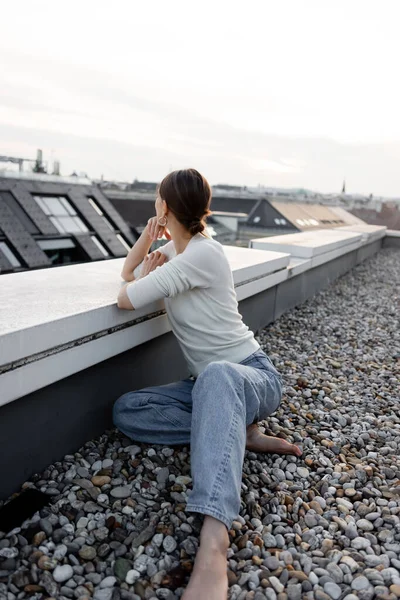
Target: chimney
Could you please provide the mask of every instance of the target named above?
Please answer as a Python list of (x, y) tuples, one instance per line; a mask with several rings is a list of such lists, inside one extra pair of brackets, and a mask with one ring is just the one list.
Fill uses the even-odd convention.
[(53, 175), (60, 176), (60, 161), (56, 160), (55, 160), (53, 164)]

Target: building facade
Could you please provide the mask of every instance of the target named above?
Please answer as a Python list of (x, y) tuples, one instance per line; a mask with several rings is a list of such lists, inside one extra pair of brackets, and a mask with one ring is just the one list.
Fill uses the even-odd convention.
[(97, 186), (91, 184), (71, 183), (71, 178), (65, 179), (58, 177), (56, 181), (45, 175), (32, 175), (31, 179), (11, 177), (0, 177), (0, 273), (21, 271), (58, 265), (99, 260), (125, 256), (135, 240), (133, 232), (107, 198)]

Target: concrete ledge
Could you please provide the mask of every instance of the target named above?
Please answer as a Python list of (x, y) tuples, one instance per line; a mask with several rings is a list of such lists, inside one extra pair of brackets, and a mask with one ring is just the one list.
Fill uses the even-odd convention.
[[(116, 299), (120, 284), (119, 274), (124, 259), (107, 261), (2, 276), (3, 291), (0, 298), (0, 344), (0, 406), (105, 360), (160, 336), (170, 331), (170, 326), (164, 310), (164, 302), (158, 302), (136, 311), (120, 311), (116, 306)], [(243, 300), (275, 285), (288, 276), (289, 254), (275, 252), (268, 252), (225, 246), (224, 249), (232, 268), (238, 299)]]
[(383, 247), (387, 248), (388, 247), (400, 248), (400, 231), (392, 230), (387, 230), (385, 238), (383, 240)]
[(388, 229), (384, 226), (381, 226), (365, 224), (355, 224), (339, 227), (338, 230), (359, 233), (362, 235), (362, 242), (365, 244), (384, 238)]
[(341, 231), (337, 230), (320, 230), (284, 235), (255, 239), (250, 241), (249, 247), (256, 249), (289, 253), (292, 257), (315, 259), (317, 256), (326, 255), (327, 260), (330, 260), (328, 252), (339, 251), (346, 253), (345, 247), (352, 244), (354, 250), (354, 244), (361, 245), (362, 239), (362, 234), (349, 231)]

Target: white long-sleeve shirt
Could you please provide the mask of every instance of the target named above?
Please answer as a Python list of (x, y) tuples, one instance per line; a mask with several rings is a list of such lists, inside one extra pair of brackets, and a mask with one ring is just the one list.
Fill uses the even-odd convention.
[[(243, 322), (239, 312), (231, 269), (221, 244), (198, 233), (192, 238), (183, 252), (177, 256), (173, 241), (158, 250), (167, 256), (168, 261), (141, 279), (136, 280), (127, 286), (127, 294), (134, 308), (138, 309), (159, 299), (165, 299), (165, 306), (172, 330), (177, 338), (192, 375), (197, 376), (213, 361), (226, 360), (237, 364), (259, 349), (259, 345), (255, 339), (253, 334)], [(134, 272), (136, 278), (140, 273), (141, 264)]]

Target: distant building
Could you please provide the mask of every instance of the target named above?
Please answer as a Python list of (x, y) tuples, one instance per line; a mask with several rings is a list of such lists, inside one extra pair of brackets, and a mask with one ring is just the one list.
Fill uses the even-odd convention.
[(66, 178), (41, 174), (14, 173), (9, 176), (0, 176), (0, 273), (16, 272), (28, 269), (49, 267), (56, 265), (93, 261), (125, 256), (136, 238), (130, 228), (100, 189), (88, 180), (82, 181), (78, 178)]
[[(257, 237), (277, 235), (315, 229), (328, 229), (353, 224), (356, 218), (341, 207), (333, 207), (315, 203), (286, 201), (281, 197), (277, 200), (247, 189), (234, 186), (214, 186), (211, 205), (212, 215), (207, 221), (211, 235), (222, 243), (234, 245), (247, 246), (250, 239)], [(127, 190), (104, 188), (104, 192), (124, 219), (134, 231), (141, 233), (149, 220), (155, 213), (156, 184), (136, 182), (135, 189)]]
[[(155, 215), (156, 184), (147, 183), (144, 188), (137, 184), (134, 190), (125, 190), (104, 188), (103, 191), (115, 208), (132, 229), (138, 235), (143, 231), (146, 226), (149, 219)], [(234, 244), (237, 236), (236, 232), (238, 228), (231, 224), (216, 216), (208, 217), (207, 222), (210, 235), (221, 243), (228, 244)], [(155, 247), (163, 244), (166, 240), (155, 243)]]
[(400, 230), (400, 203), (392, 201), (388, 201), (386, 202), (380, 202), (378, 206), (373, 207), (368, 205), (363, 207), (355, 207), (351, 209), (352, 214), (361, 219), (365, 222), (372, 225), (380, 225), (385, 226), (389, 229), (394, 230)]

